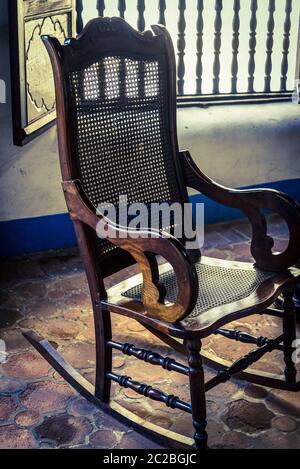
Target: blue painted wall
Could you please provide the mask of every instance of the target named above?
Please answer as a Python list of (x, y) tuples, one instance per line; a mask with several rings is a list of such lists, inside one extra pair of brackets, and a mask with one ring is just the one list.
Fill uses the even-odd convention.
[[(73, 226), (68, 214), (60, 214), (41, 217), (0, 222), (0, 257), (8, 257), (36, 252), (75, 246), (76, 242)], [(205, 223), (210, 224), (243, 218), (243, 213), (237, 210), (228, 208), (214, 202), (202, 195), (192, 195), (191, 200), (192, 204), (200, 203), (204, 203), (205, 209)], [(288, 180), (265, 184), (263, 186), (285, 192), (300, 202), (300, 179)], [(251, 188), (263, 187), (260, 185)]]

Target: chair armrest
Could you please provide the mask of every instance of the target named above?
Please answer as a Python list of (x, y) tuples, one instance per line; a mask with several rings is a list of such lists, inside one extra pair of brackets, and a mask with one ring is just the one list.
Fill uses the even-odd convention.
[[(280, 192), (270, 189), (263, 189), (241, 190), (231, 189), (218, 184), (202, 173), (193, 160), (188, 150), (180, 153), (185, 182), (188, 187), (195, 189), (217, 202), (227, 206), (241, 210), (250, 220), (252, 227), (252, 233), (251, 252), (256, 262), (256, 266), (261, 269), (278, 272), (287, 269), (296, 263), (300, 257), (300, 205), (290, 197)], [(289, 231), (289, 242), (286, 250), (281, 253), (273, 253), (274, 239), (267, 235), (267, 224), (265, 216), (260, 209), (269, 209), (280, 215), (287, 224)]]
[[(82, 188), (79, 180), (62, 182), (62, 185), (70, 215), (73, 221), (79, 221), (89, 226), (99, 234), (108, 231), (107, 239), (113, 244), (129, 252), (139, 265), (143, 276), (143, 285), (142, 292), (143, 304), (147, 313), (150, 317), (164, 320), (173, 323), (184, 318), (193, 310), (198, 297), (198, 280), (196, 270), (185, 248), (178, 240), (168, 233), (161, 233), (157, 231), (138, 231), (117, 226), (105, 217), (96, 213), (96, 208), (91, 203)], [(153, 255), (162, 255), (172, 266), (177, 279), (178, 289), (178, 294), (175, 304), (168, 306), (162, 303), (161, 293), (158, 282), (158, 267)]]

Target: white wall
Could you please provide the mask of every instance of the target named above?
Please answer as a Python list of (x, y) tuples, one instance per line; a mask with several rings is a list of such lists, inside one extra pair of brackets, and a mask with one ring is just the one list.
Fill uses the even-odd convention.
[[(178, 115), (180, 145), (182, 149), (189, 148), (202, 170), (220, 183), (231, 186), (238, 187), (279, 180), (300, 178), (300, 107), (291, 103), (282, 104), (221, 106), (202, 109), (196, 108), (179, 110)], [(57, 150), (56, 132), (54, 127), (23, 148), (13, 147), (12, 140), (10, 109), (10, 101), (5, 105), (0, 105), (0, 221), (9, 220), (61, 213), (66, 211), (65, 204), (60, 185), (60, 174)], [(8, 31), (1, 27), (0, 40), (0, 78), (5, 78), (9, 83)], [(0, 18), (3, 24), (4, 13), (2, 9)]]
[(189, 148), (196, 159), (201, 169), (220, 183), (234, 187), (239, 187), (275, 181), (300, 178), (300, 106), (289, 102), (270, 104), (218, 106), (202, 109), (181, 109), (178, 114), (180, 148)]

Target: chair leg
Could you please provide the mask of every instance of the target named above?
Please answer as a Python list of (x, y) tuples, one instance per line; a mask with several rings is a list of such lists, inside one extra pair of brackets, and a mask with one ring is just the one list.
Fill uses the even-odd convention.
[(295, 383), (296, 381), (297, 371), (292, 357), (294, 351), (293, 344), (296, 339), (296, 312), (294, 303), (293, 299), (294, 291), (294, 287), (287, 287), (283, 292), (283, 308), (284, 312), (283, 321), (283, 327), (284, 339), (283, 344), (284, 350), (285, 372), (286, 381), (289, 383)]
[(96, 349), (96, 372), (95, 391), (95, 395), (101, 402), (106, 403), (110, 402), (111, 380), (107, 379), (107, 374), (112, 371), (112, 349), (105, 344), (112, 338), (110, 313), (107, 311), (102, 311), (101, 306), (95, 306), (94, 309), (95, 331)]
[(206, 418), (206, 408), (205, 387), (204, 374), (202, 360), (200, 353), (201, 347), (201, 343), (200, 339), (194, 339), (185, 341), (188, 357), (188, 361), (190, 369), (189, 375), (191, 399), (193, 424), (196, 431), (194, 435), (195, 444), (197, 449), (206, 449), (208, 436), (206, 430), (207, 423)]

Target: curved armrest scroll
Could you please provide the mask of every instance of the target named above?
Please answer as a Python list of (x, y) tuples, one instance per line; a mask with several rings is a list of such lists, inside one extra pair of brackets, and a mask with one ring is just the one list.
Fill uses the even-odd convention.
[[(184, 174), (186, 185), (191, 188), (195, 189), (221, 204), (241, 210), (249, 219), (251, 223), (253, 233), (251, 247), (251, 252), (256, 262), (256, 266), (261, 269), (277, 272), (282, 271), (297, 263), (300, 257), (300, 205), (290, 197), (280, 192), (270, 189), (239, 190), (227, 188), (218, 184), (202, 173), (193, 160), (189, 152), (184, 150), (181, 154), (183, 161)], [(267, 223), (264, 215), (260, 210), (262, 209), (269, 209), (281, 216), (288, 226), (290, 235), (288, 245), (285, 251), (281, 253), (273, 253), (274, 240), (267, 233)]]
[[(88, 225), (98, 233), (108, 232), (107, 239), (113, 244), (129, 252), (140, 266), (143, 277), (143, 304), (147, 313), (150, 317), (164, 320), (173, 323), (184, 318), (193, 310), (198, 297), (198, 280), (196, 270), (183, 245), (174, 237), (166, 233), (161, 233), (154, 231), (137, 231), (118, 226), (114, 224), (102, 215), (98, 215), (95, 208), (88, 199), (81, 186), (80, 180), (62, 182), (63, 189), (72, 221), (79, 221)], [(153, 254), (163, 256), (172, 266), (176, 276), (178, 287), (178, 294), (175, 304), (168, 306), (161, 303), (161, 292), (157, 283), (157, 264), (153, 262)]]

